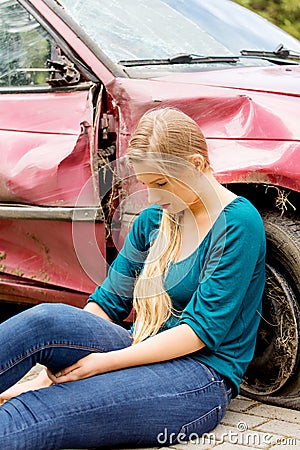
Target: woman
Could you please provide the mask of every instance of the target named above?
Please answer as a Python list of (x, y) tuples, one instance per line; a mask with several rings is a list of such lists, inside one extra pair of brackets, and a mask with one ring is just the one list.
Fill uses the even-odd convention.
[[(181, 111), (165, 108), (148, 112), (141, 119), (129, 143), (128, 155), (138, 179), (148, 187), (151, 206), (145, 209), (135, 221), (122, 249), (111, 267), (104, 283), (91, 295), (84, 311), (67, 305), (40, 305), (8, 320), (0, 326), (1, 355), (0, 384), (3, 399), (11, 399), (0, 407), (0, 440), (3, 449), (44, 449), (168, 445), (194, 438), (212, 430), (221, 420), (232, 396), (237, 396), (242, 377), (253, 355), (260, 313), (265, 274), (265, 238), (263, 224), (257, 211), (246, 199), (236, 196), (216, 181), (210, 167), (205, 140), (197, 124)], [(32, 385), (26, 384), (7, 389), (15, 383), (37, 362), (48, 367)], [(132, 331), (128, 331), (120, 325), (133, 307), (137, 314)]]

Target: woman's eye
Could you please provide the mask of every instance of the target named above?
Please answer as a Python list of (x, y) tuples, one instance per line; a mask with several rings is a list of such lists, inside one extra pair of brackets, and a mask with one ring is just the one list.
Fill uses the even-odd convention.
[(165, 186), (167, 183), (167, 181), (162, 183), (157, 183), (159, 187)]

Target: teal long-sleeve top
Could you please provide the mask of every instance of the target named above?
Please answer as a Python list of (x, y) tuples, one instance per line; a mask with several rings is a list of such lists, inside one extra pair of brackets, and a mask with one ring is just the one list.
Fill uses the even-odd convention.
[[(261, 311), (261, 303), (265, 281), (265, 234), (262, 220), (258, 212), (248, 200), (242, 197), (238, 197), (225, 207), (197, 249), (185, 259), (172, 263), (165, 278), (164, 286), (170, 297), (175, 311), (181, 312), (173, 316), (166, 322), (162, 330), (184, 323), (188, 324), (205, 344), (204, 348), (190, 355), (220, 373), (231, 383), (234, 397), (238, 394), (241, 381), (248, 365), (253, 357)], [(147, 208), (136, 218), (120, 252), (108, 271), (107, 277), (90, 297), (88, 301), (95, 301), (116, 323), (121, 323), (131, 311), (134, 285), (136, 278), (141, 271), (152, 241), (157, 235), (163, 211), (160, 206), (154, 205)]]

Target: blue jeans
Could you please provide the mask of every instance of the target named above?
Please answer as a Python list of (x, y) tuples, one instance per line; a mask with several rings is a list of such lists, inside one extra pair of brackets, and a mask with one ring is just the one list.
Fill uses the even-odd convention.
[[(78, 448), (146, 446), (165, 446), (187, 440), (191, 434), (194, 438), (212, 430), (222, 418), (230, 400), (230, 391), (219, 374), (191, 357), (187, 356), (169, 361), (124, 369), (103, 374), (79, 381), (55, 385), (51, 387), (24, 393), (0, 406), (0, 448), (12, 450), (30, 450)], [(81, 309), (61, 304), (44, 304), (32, 308), (0, 324), (1, 359), (0, 368), (0, 393), (20, 379), (34, 364), (41, 363), (56, 372), (92, 352), (105, 352), (130, 346), (132, 339), (128, 330)]]

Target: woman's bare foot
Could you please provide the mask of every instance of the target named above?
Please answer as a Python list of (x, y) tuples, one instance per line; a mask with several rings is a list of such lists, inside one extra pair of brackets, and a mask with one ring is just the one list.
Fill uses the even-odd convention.
[(31, 380), (19, 383), (16, 384), (0, 394), (0, 405), (6, 401), (21, 394), (22, 393), (47, 387), (51, 386), (53, 384), (47, 375), (46, 369), (44, 368), (37, 377)]

